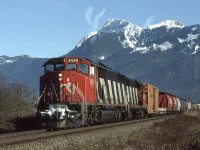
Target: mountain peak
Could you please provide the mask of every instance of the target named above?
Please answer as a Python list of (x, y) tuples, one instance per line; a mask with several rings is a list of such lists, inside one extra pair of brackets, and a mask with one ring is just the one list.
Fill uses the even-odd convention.
[(34, 58), (27, 55), (23, 55), (11, 57), (9, 56), (3, 55), (1, 56), (0, 57), (0, 65), (9, 64), (9, 63), (13, 63), (18, 60), (24, 58), (28, 58), (29, 59)]
[(180, 28), (184, 27), (180, 22), (176, 20), (177, 21), (173, 20), (165, 20), (167, 21), (160, 22), (160, 23), (148, 26), (147, 28), (150, 29), (158, 28), (159, 27), (164, 26), (168, 28)]
[(12, 63), (16, 61), (16, 57), (10, 57), (5, 55), (1, 55), (3, 56), (0, 56), (0, 65), (3, 65), (8, 63)]
[(116, 33), (125, 31), (126, 30), (131, 31), (135, 30), (140, 32), (142, 29), (142, 28), (129, 22), (125, 20), (118, 19), (112, 18), (113, 19), (108, 19), (106, 23), (99, 31), (102, 32), (108, 33), (112, 33), (116, 32)]
[[(136, 42), (136, 35), (137, 37), (140, 33), (142, 29), (142, 28), (127, 21), (126, 20), (116, 19), (112, 18), (114, 19), (108, 19), (104, 26), (100, 29), (97, 31), (92, 32), (81, 40), (77, 45), (75, 48), (77, 48), (79, 47), (86, 41), (90, 38), (98, 34), (105, 33), (123, 33), (125, 38), (125, 39), (121, 41), (124, 47), (129, 47), (133, 48), (135, 46)], [(90, 43), (93, 43), (96, 39), (97, 38), (93, 38)]]

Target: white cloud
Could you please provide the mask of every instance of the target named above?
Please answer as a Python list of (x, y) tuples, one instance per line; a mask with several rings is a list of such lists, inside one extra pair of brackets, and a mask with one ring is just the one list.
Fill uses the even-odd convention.
[(106, 11), (104, 8), (98, 15), (97, 13), (93, 19), (93, 7), (88, 7), (88, 8), (85, 13), (85, 19), (86, 21), (89, 25), (93, 31), (98, 29), (99, 20), (101, 19)]
[(93, 7), (89, 7), (86, 11), (85, 14), (85, 18), (89, 25), (92, 25), (92, 19)]
[(156, 16), (150, 16), (145, 22), (142, 28), (145, 28), (153, 24), (155, 17)]

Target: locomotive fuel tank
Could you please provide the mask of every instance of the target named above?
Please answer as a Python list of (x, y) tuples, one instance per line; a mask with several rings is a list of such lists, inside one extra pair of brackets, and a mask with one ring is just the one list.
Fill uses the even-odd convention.
[(116, 117), (116, 111), (108, 110), (98, 110), (97, 114), (96, 115), (96, 121), (99, 122), (103, 122), (110, 121), (110, 120), (114, 121)]

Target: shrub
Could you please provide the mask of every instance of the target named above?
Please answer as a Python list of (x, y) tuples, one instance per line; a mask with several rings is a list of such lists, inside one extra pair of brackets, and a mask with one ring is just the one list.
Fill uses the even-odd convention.
[(14, 124), (15, 120), (21, 118), (28, 117), (34, 114), (34, 102), (36, 98), (36, 96), (34, 90), (30, 87), (23, 83), (10, 83), (7, 81), (5, 79), (1, 74), (0, 76), (0, 130), (1, 132), (6, 131), (12, 131), (16, 129), (16, 125)]

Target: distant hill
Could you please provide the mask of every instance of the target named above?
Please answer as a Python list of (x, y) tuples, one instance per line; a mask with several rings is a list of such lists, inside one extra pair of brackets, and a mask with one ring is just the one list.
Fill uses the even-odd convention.
[(0, 56), (0, 73), (4, 76), (9, 80), (15, 82), (22, 82), (26, 83), (31, 86), (35, 87), (38, 92), (39, 90), (38, 91), (39, 85), (39, 78), (43, 73), (43, 71), (42, 64), (48, 59), (44, 58), (33, 58), (26, 55), (22, 55), (22, 56), (11, 57), (5, 56)]

